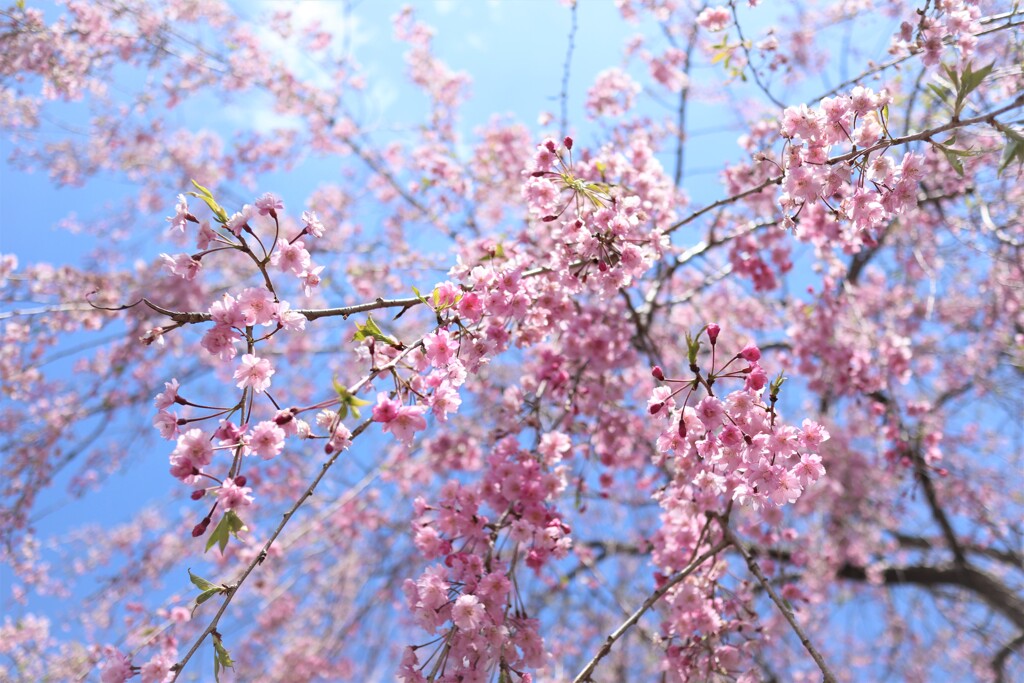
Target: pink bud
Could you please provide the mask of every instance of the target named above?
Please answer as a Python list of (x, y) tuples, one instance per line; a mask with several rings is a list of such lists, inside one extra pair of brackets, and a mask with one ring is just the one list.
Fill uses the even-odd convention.
[(567, 150), (571, 150), (573, 145), (573, 141), (571, 137), (567, 136), (563, 139), (563, 143)]
[(234, 478), (234, 483), (240, 487), (245, 486), (247, 479), (244, 475), (240, 475)]
[(549, 215), (542, 218), (543, 223), (544, 222), (551, 222), (556, 220), (558, 216), (551, 215)]
[(752, 344), (747, 344), (737, 355), (747, 361), (753, 363), (758, 361), (761, 357), (760, 351), (756, 345)]
[(660, 381), (664, 381), (665, 377), (663, 372), (660, 366), (653, 366), (651, 373), (654, 378)]
[(707, 326), (707, 333), (711, 344), (715, 346), (720, 330), (720, 326), (716, 324), (712, 323)]
[(664, 406), (664, 402), (660, 403), (652, 404), (649, 408), (649, 412), (653, 415), (658, 413)]
[(191, 493), (191, 500), (198, 500), (202, 498), (206, 493), (204, 489), (197, 489)]

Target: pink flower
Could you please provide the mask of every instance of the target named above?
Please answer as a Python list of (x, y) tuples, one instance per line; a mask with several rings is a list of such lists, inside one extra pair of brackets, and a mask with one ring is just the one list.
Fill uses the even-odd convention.
[(424, 345), (426, 356), (435, 367), (446, 365), (453, 356), (456, 350), (456, 346), (447, 331), (442, 329), (427, 335), (424, 339)]
[(201, 268), (201, 262), (188, 254), (178, 254), (171, 256), (165, 253), (161, 253), (160, 257), (172, 273), (188, 281), (193, 281)]
[(157, 414), (153, 421), (153, 426), (157, 428), (160, 433), (162, 438), (167, 439), (171, 439), (177, 436), (179, 432), (177, 422), (177, 416), (166, 410), (160, 410)]
[(725, 414), (724, 406), (718, 398), (711, 396), (707, 396), (699, 402), (696, 408), (697, 416), (708, 430), (713, 429), (722, 424)]
[(242, 508), (251, 504), (253, 499), (250, 494), (252, 490), (250, 487), (238, 486), (233, 478), (226, 478), (217, 492), (218, 501), (225, 510)]
[(154, 399), (155, 407), (159, 410), (163, 410), (169, 407), (175, 403), (178, 395), (179, 384), (175, 377), (169, 382), (165, 382), (165, 387), (164, 391), (157, 395)]
[(178, 200), (175, 206), (175, 215), (166, 219), (170, 224), (170, 230), (176, 229), (183, 233), (185, 232), (186, 222), (189, 221), (198, 222), (196, 218), (190, 213), (185, 195), (179, 194), (177, 197)]
[(212, 461), (213, 453), (213, 448), (209, 438), (201, 429), (194, 428), (179, 436), (176, 447), (171, 456), (186, 459), (194, 466), (200, 468), (207, 465)]
[(237, 236), (240, 236), (243, 228), (247, 225), (248, 221), (253, 215), (253, 207), (246, 203), (241, 211), (234, 214), (226, 222), (225, 227)]
[(592, 119), (600, 116), (617, 117), (624, 115), (633, 107), (636, 95), (640, 93), (642, 87), (637, 83), (626, 73), (620, 69), (614, 67), (600, 72), (597, 76), (593, 85), (587, 93), (586, 108), (588, 114)]
[(308, 319), (302, 314), (292, 310), (289, 303), (282, 301), (277, 304), (275, 318), (282, 328), (289, 331), (294, 331), (303, 330)]
[(768, 379), (767, 374), (757, 363), (753, 363), (750, 373), (747, 375), (746, 379), (745, 388), (754, 391), (760, 391), (767, 383)]
[(481, 625), (485, 615), (484, 608), (477, 597), (473, 595), (462, 595), (456, 601), (452, 609), (452, 619), (456, 626), (461, 629), (467, 631), (476, 631)]
[(719, 6), (706, 8), (697, 16), (696, 20), (699, 25), (709, 31), (714, 32), (720, 31), (727, 27), (731, 21), (731, 13), (727, 7)]
[(258, 198), (255, 202), (255, 207), (260, 215), (268, 215), (277, 218), (277, 211), (284, 210), (284, 205), (282, 200), (271, 193), (265, 193)]
[(448, 414), (456, 412), (461, 404), (462, 400), (457, 390), (448, 381), (444, 381), (438, 385), (431, 397), (431, 408), (435, 416), (442, 422), (447, 421)]
[(230, 360), (234, 358), (237, 352), (233, 344), (241, 338), (227, 325), (217, 324), (206, 332), (201, 341), (201, 346), (213, 355), (219, 356), (221, 360)]
[(228, 327), (245, 328), (245, 322), (244, 317), (241, 313), (237, 302), (234, 297), (228, 294), (224, 294), (219, 301), (214, 302), (210, 307), (209, 312), (214, 322)]
[(317, 287), (321, 282), (320, 273), (324, 270), (324, 266), (318, 266), (310, 270), (304, 271), (298, 274), (298, 276), (302, 281), (303, 288), (305, 296), (310, 296), (313, 289)]
[(426, 428), (426, 421), (423, 416), (427, 409), (424, 405), (415, 405), (413, 406), (402, 406), (394, 419), (384, 424), (383, 431), (392, 433), (401, 441), (408, 443), (412, 440), (415, 432)]
[(238, 381), (236, 386), (241, 389), (250, 387), (257, 393), (262, 393), (270, 386), (271, 382), (270, 378), (275, 372), (269, 360), (259, 358), (253, 354), (243, 354), (241, 365), (236, 370), (232, 377)]
[(130, 658), (114, 649), (113, 647), (109, 646), (104, 650), (104, 660), (100, 667), (100, 679), (101, 683), (123, 683), (134, 675)]
[(319, 238), (323, 236), (325, 229), (315, 212), (311, 211), (304, 211), (301, 215), (301, 219), (304, 224), (304, 230), (315, 237)]
[(276, 310), (276, 305), (273, 294), (264, 288), (247, 288), (242, 291), (237, 300), (237, 308), (246, 326), (255, 325), (269, 325), (273, 323)]
[(475, 322), (479, 321), (483, 314), (483, 303), (478, 295), (474, 292), (468, 292), (457, 302), (456, 309), (460, 318), (468, 322)]
[(372, 410), (372, 417), (373, 421), (387, 423), (393, 420), (398, 416), (401, 405), (398, 401), (389, 398), (385, 392), (378, 392), (377, 403)]
[(283, 271), (290, 271), (297, 274), (308, 271), (311, 264), (311, 258), (302, 241), (297, 241), (290, 244), (286, 243), (280, 243), (278, 248), (272, 256), (271, 263)]
[(253, 428), (248, 440), (248, 446), (251, 451), (265, 460), (268, 460), (280, 454), (284, 446), (285, 432), (272, 421), (262, 421)]

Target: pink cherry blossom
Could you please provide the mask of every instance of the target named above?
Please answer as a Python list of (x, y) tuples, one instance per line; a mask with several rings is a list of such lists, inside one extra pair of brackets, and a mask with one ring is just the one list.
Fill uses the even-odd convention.
[(252, 388), (254, 392), (261, 393), (267, 390), (271, 383), (271, 376), (276, 372), (269, 360), (260, 358), (251, 353), (242, 355), (241, 363), (234, 373), (233, 378), (238, 380), (236, 386), (241, 389)]

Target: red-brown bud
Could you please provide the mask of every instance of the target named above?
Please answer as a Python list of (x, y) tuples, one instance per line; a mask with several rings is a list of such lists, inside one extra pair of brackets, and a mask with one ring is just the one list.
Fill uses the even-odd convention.
[(721, 329), (719, 325), (712, 323), (707, 325), (707, 333), (711, 344), (715, 345)]
[(573, 141), (571, 137), (567, 136), (563, 139), (563, 143), (567, 150), (571, 150), (573, 145)]
[(663, 372), (660, 366), (653, 366), (651, 372), (652, 376), (656, 379), (660, 381), (664, 381), (665, 377)]

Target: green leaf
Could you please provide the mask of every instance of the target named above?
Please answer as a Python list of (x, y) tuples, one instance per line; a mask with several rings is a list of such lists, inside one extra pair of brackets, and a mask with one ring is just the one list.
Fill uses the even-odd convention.
[(190, 580), (196, 587), (203, 591), (206, 591), (217, 588), (217, 585), (203, 578), (192, 573), (190, 569), (188, 569)]
[(218, 204), (209, 190), (192, 179), (191, 182), (199, 191), (198, 193), (194, 192), (189, 192), (188, 194), (204, 201), (215, 215), (217, 221), (223, 224), (228, 221), (228, 216), (225, 210)]
[(225, 591), (223, 588), (215, 588), (202, 592), (196, 599), (196, 607), (202, 604), (208, 600), (212, 597)]
[(685, 337), (686, 337), (688, 361), (691, 366), (696, 366), (698, 353), (701, 346), (699, 335), (696, 339), (687, 331)]
[(215, 652), (215, 680), (219, 682), (219, 674), (222, 668), (233, 668), (234, 663), (228, 650), (224, 646), (221, 637), (218, 633), (214, 632), (211, 635)]
[(968, 95), (981, 85), (984, 80), (991, 72), (994, 66), (993, 62), (974, 72), (971, 62), (965, 65), (963, 73), (958, 76), (951, 66), (944, 66), (945, 71), (956, 88), (956, 97), (954, 107), (954, 115), (958, 116), (962, 111)]
[(948, 104), (948, 101), (952, 93), (950, 89), (940, 85), (939, 84), (929, 83), (928, 87), (937, 98), (941, 101)]
[(786, 381), (786, 378), (780, 370), (780, 372), (777, 377), (773, 379), (770, 385), (769, 395), (772, 399), (776, 399), (780, 392), (782, 384)]
[(414, 286), (412, 290), (417, 299), (429, 307), (430, 305), (426, 298), (422, 296), (419, 290)]
[(222, 585), (217, 585), (203, 578), (193, 574), (189, 568), (188, 572), (192, 583), (202, 591), (196, 598), (192, 611), (192, 615), (194, 615), (197, 607), (216, 595), (226, 592), (227, 588)]
[(962, 90), (965, 97), (981, 85), (985, 78), (992, 72), (995, 62), (993, 62), (974, 72), (970, 63), (966, 66), (965, 71), (962, 77)]
[(941, 147), (944, 155), (949, 163), (959, 176), (964, 177), (964, 170), (963, 165), (955, 151), (945, 147)]
[(1002, 158), (997, 172), (1000, 176), (1006, 168), (1013, 162), (1016, 161), (1018, 166), (1018, 172), (1024, 164), (1024, 137), (1009, 128), (1004, 127), (1003, 131), (1006, 142), (1003, 152)]
[(368, 316), (367, 321), (364, 325), (356, 324), (357, 331), (353, 337), (353, 341), (362, 341), (369, 338), (372, 338), (383, 343), (400, 348), (402, 345), (395, 339), (383, 333), (371, 316)]
[(342, 419), (346, 417), (350, 408), (354, 417), (358, 420), (361, 416), (359, 408), (370, 404), (370, 401), (358, 398), (355, 394), (351, 393), (348, 388), (341, 384), (335, 379), (333, 383), (334, 388), (339, 397), (341, 404), (338, 411)]
[(217, 544), (222, 554), (226, 547), (230, 536), (234, 535), (237, 539), (239, 531), (248, 530), (244, 523), (233, 510), (227, 510), (222, 517), (220, 521), (208, 540), (205, 550), (208, 551), (212, 548), (214, 544)]

